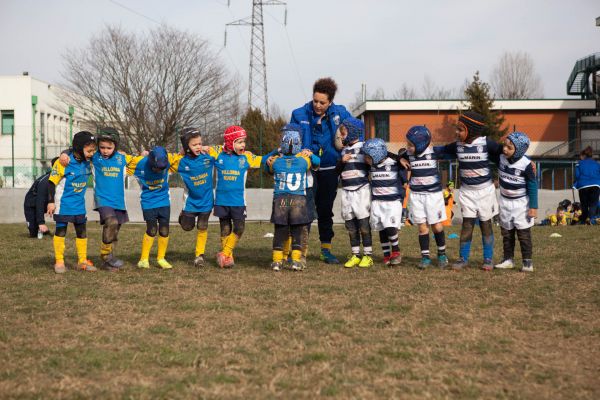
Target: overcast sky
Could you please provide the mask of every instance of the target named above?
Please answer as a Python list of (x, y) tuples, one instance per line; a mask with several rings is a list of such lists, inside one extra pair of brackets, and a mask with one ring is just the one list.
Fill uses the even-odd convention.
[[(309, 100), (312, 84), (318, 77), (331, 76), (338, 82), (339, 90), (336, 103), (349, 104), (360, 89), (361, 83), (365, 83), (370, 93), (380, 86), (389, 97), (405, 83), (419, 91), (426, 76), (446, 89), (456, 89), (478, 69), (485, 81), (504, 51), (524, 51), (530, 54), (543, 81), (545, 98), (566, 98), (566, 81), (576, 59), (600, 51), (600, 27), (595, 27), (595, 18), (600, 16), (600, 0), (528, 0), (478, 1), (456, 0), (451, 1), (357, 0), (287, 0), (287, 27), (283, 26), (284, 6), (265, 6), (265, 36), (270, 104), (276, 104), (287, 113)], [(229, 8), (226, 0), (37, 0), (0, 0), (0, 37), (2, 41), (0, 60), (0, 75), (15, 75), (27, 70), (33, 77), (56, 84), (61, 82), (62, 56), (69, 48), (85, 46), (91, 36), (108, 24), (116, 24), (140, 32), (164, 23), (195, 33), (211, 42), (215, 51), (222, 50), (225, 24), (251, 15), (252, 0), (232, 0)], [(240, 75), (244, 85), (243, 100), (246, 101), (250, 42), (250, 27), (229, 27), (227, 45), (220, 53), (223, 62), (232, 73)]]

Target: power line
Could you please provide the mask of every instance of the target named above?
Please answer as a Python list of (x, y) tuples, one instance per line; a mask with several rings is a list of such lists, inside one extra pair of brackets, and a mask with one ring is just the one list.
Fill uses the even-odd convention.
[(135, 14), (159, 25), (163, 25), (158, 21), (135, 10), (120, 3), (114, 0), (108, 0), (112, 3), (118, 6)]

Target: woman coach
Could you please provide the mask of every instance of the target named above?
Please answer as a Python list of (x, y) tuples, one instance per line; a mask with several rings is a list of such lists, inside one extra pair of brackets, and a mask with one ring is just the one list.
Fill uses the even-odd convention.
[(332, 78), (323, 78), (316, 81), (313, 86), (313, 96), (312, 101), (293, 111), (290, 122), (300, 124), (303, 130), (303, 147), (309, 149), (321, 158), (320, 169), (314, 173), (315, 202), (318, 219), (319, 238), (321, 243), (321, 250), (320, 259), (327, 263), (334, 264), (339, 262), (331, 252), (331, 242), (334, 235), (333, 228), (333, 205), (337, 193), (338, 177), (335, 171), (335, 166), (341, 154), (335, 147), (335, 136), (340, 123), (351, 115), (344, 106), (334, 104), (333, 101), (338, 87)]

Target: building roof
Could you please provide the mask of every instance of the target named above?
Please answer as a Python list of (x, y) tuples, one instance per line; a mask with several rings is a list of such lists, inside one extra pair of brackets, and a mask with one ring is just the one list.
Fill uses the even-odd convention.
[[(367, 100), (352, 112), (358, 117), (368, 111), (450, 111), (467, 109), (467, 103), (463, 100)], [(570, 99), (525, 99), (523, 100), (496, 100), (494, 109), (505, 110), (517, 110), (521, 111), (534, 110), (594, 110), (596, 106), (595, 100)]]

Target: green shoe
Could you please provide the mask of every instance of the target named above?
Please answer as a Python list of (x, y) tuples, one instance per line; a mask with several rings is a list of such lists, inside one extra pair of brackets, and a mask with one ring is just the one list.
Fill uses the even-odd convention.
[(363, 256), (358, 265), (358, 267), (363, 268), (370, 268), (374, 263), (372, 257), (369, 255), (363, 255)]
[(172, 269), (172, 265), (165, 259), (158, 259), (157, 262), (160, 267), (160, 268), (165, 269)]
[(137, 265), (138, 268), (143, 269), (148, 269), (150, 268), (149, 261), (147, 260), (140, 260)]
[(339, 260), (327, 249), (322, 249), (320, 255), (320, 260), (328, 264), (339, 264)]
[(359, 265), (361, 263), (361, 259), (356, 255), (351, 255), (348, 260), (344, 265), (345, 268), (352, 268)]

